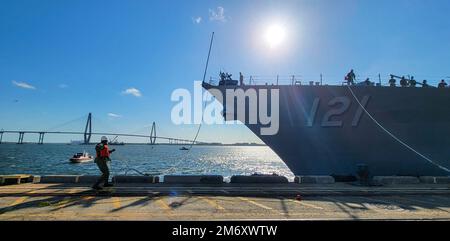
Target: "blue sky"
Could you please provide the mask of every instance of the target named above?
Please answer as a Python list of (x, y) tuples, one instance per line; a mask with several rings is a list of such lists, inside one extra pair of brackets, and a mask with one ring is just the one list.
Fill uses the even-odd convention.
[[(374, 77), (380, 73), (385, 80), (390, 73), (401, 75), (413, 74), (418, 80), (426, 79), (432, 84), (450, 75), (450, 18), (450, 2), (445, 0), (377, 0), (317, 0), (271, 1), (258, 0), (188, 1), (113, 1), (95, 1), (1, 0), (0, 5), (0, 129), (48, 129), (92, 112), (94, 116), (94, 131), (149, 132), (152, 121), (157, 121), (158, 134), (190, 139), (195, 135), (196, 125), (175, 126), (170, 121), (170, 111), (174, 104), (169, 98), (173, 90), (179, 88), (193, 89), (193, 80), (201, 80), (211, 31), (215, 31), (216, 35), (207, 76), (216, 76), (221, 69), (237, 75), (241, 71), (246, 75), (268, 76), (300, 74), (307, 79), (315, 79), (322, 73), (326, 83), (339, 83), (350, 68), (354, 68), (360, 78)], [(228, 142), (259, 141), (245, 126), (202, 126), (200, 140)], [(283, 25), (287, 36), (281, 47), (269, 48), (263, 37), (266, 30), (272, 24)], [(84, 123), (81, 119), (59, 129), (82, 130)], [(46, 141), (64, 141), (81, 138), (48, 136)], [(3, 139), (16, 141), (17, 135), (6, 135)], [(38, 136), (25, 136), (25, 141), (36, 141)]]

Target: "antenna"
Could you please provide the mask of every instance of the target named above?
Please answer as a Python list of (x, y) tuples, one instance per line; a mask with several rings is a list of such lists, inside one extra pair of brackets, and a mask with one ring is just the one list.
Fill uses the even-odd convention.
[(214, 32), (212, 32), (210, 44), (209, 48), (208, 55), (207, 59), (204, 73), (203, 77), (203, 81), (201, 82), (205, 82), (205, 79), (209, 63), (209, 60), (212, 46), (214, 37)]

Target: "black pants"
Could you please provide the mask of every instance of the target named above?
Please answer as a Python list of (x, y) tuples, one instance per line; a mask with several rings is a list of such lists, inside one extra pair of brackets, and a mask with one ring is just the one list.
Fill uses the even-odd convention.
[(101, 177), (98, 180), (94, 185), (95, 186), (99, 186), (102, 182), (105, 184), (107, 184), (109, 180), (109, 175), (110, 175), (108, 163), (109, 160), (105, 158), (106, 159), (102, 159), (98, 158), (95, 162), (102, 173)]

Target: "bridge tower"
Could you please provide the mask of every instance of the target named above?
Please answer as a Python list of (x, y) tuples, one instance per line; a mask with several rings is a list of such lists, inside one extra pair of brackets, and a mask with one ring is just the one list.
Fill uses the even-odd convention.
[(150, 145), (152, 145), (156, 144), (156, 127), (155, 122), (153, 122), (150, 134)]
[(18, 144), (23, 144), (23, 141), (25, 132), (19, 132), (19, 139), (17, 143)]
[(90, 139), (92, 134), (92, 114), (90, 113), (89, 112), (88, 116), (84, 133), (84, 144), (88, 144), (90, 143)]
[[(0, 144), (2, 143), (3, 133), (5, 132), (1, 131), (0, 132)], [(3, 130), (3, 129), (2, 128), (2, 130)]]
[(44, 136), (45, 132), (40, 132), (39, 135), (39, 139), (38, 144), (43, 144)]

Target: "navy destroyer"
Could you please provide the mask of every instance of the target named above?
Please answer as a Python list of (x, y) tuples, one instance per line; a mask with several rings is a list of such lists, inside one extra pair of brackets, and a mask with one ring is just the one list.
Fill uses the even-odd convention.
[[(314, 175), (357, 176), (358, 168), (362, 165), (367, 167), (371, 175), (382, 175), (445, 176), (449, 175), (450, 161), (450, 88), (397, 87), (376, 85), (323, 85), (319, 84), (301, 85), (294, 83), (287, 85), (241, 85), (235, 80), (222, 80), (217, 84), (203, 82), (203, 88), (215, 96), (224, 107), (223, 116), (228, 120), (240, 120), (281, 158), (295, 175)], [(250, 90), (255, 90), (259, 98), (262, 89), (270, 93), (277, 89), (279, 95), (279, 128), (277, 133), (272, 135), (262, 135), (260, 130), (263, 125), (260, 121), (252, 124), (248, 121), (249, 107), (249, 98), (236, 98), (235, 106), (226, 106), (227, 102), (221, 97), (226, 95), (227, 90), (232, 91), (241, 90), (246, 93)], [(237, 117), (235, 108), (241, 101), (247, 108), (245, 117)], [(271, 98), (266, 100), (271, 106)], [(257, 108), (262, 108), (258, 103)]]

